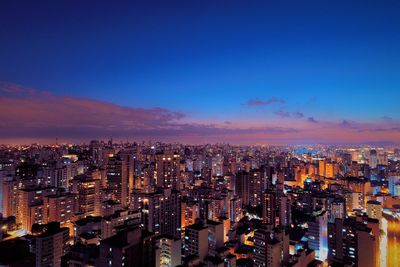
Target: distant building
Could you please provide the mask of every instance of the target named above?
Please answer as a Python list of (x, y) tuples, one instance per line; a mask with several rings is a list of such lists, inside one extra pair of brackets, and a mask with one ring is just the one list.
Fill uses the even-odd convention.
[(367, 202), (367, 214), (369, 218), (381, 220), (382, 218), (382, 213), (383, 209), (382, 205), (379, 201), (371, 200)]

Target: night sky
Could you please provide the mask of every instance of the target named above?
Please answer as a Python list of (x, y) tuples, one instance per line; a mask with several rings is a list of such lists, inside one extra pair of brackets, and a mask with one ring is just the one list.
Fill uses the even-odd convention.
[(91, 139), (102, 138), (198, 143), (229, 142), (235, 144), (251, 144), (400, 142), (400, 1), (209, 1), (4, 1), (0, 1), (0, 143), (54, 142), (56, 137), (61, 142), (86, 142)]

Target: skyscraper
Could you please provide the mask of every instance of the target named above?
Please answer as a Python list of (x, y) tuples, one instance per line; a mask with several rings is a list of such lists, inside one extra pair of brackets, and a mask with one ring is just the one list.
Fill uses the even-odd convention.
[(323, 211), (314, 215), (312, 219), (308, 223), (308, 228), (307, 235), (309, 247), (315, 251), (316, 258), (322, 261), (326, 261), (328, 254), (328, 213), (325, 211)]
[(156, 154), (156, 168), (157, 186), (167, 188), (179, 189), (179, 169), (180, 155), (176, 153), (165, 153), (161, 154)]
[(169, 188), (167, 189), (159, 189), (153, 193), (144, 193), (139, 196), (142, 213), (143, 223), (146, 230), (153, 233), (157, 236), (160, 235), (168, 235), (174, 238), (181, 238), (181, 209), (179, 192)]
[(129, 200), (129, 194), (128, 174), (127, 161), (122, 159), (120, 156), (116, 156), (112, 155), (114, 156), (109, 157), (107, 167), (107, 192), (112, 199), (119, 202), (123, 205), (127, 204)]
[(276, 197), (276, 193), (273, 189), (268, 189), (263, 193), (262, 198), (262, 213), (263, 223), (271, 226), (274, 227), (276, 226), (276, 215), (277, 205), (276, 207), (277, 202)]

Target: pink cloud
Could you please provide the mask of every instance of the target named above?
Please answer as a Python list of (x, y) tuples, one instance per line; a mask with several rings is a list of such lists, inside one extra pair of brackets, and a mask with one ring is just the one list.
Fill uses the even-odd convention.
[(376, 122), (361, 123), (348, 120), (331, 121), (318, 118), (318, 123), (313, 123), (309, 120), (300, 120), (293, 114), (284, 120), (275, 121), (270, 119), (237, 121), (233, 118), (219, 122), (203, 118), (201, 122), (193, 120), (184, 113), (159, 107), (149, 108), (125, 107), (107, 102), (77, 97), (56, 96), (50, 93), (23, 87), (18, 85), (0, 83), (0, 143), (39, 141), (44, 142), (53, 142), (57, 136), (61, 141), (87, 141), (91, 139), (112, 137), (123, 140), (127, 138), (131, 140), (156, 140), (172, 142), (203, 143), (226, 142), (238, 144), (263, 144), (323, 142), (329, 143), (338, 142), (347, 143), (373, 141), (385, 141), (400, 142), (400, 124), (393, 120), (380, 120)]

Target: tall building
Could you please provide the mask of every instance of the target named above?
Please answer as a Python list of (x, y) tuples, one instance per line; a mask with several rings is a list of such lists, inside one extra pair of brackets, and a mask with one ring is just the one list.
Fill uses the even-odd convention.
[(143, 267), (151, 267), (155, 266), (154, 237), (152, 234), (138, 227), (133, 227), (117, 233), (117, 234), (109, 238), (102, 240), (100, 244), (100, 256), (96, 266), (103, 267), (118, 267), (122, 266)]
[(36, 187), (34, 188), (27, 188), (18, 190), (17, 207), (17, 211), (16, 215), (17, 221), (21, 226), (24, 229), (28, 232), (30, 232), (32, 225), (36, 223), (42, 224), (47, 222), (47, 218), (45, 218), (44, 213), (43, 197), (54, 194), (56, 189), (52, 188), (46, 188)]
[(193, 224), (196, 222), (196, 219), (200, 218), (200, 213), (199, 206), (197, 202), (188, 202), (190, 201), (184, 202), (182, 200), (181, 205), (181, 225), (182, 231), (184, 230), (186, 226)]
[(240, 197), (236, 196), (230, 200), (230, 218), (231, 222), (235, 223), (240, 221), (241, 220), (243, 216), (242, 207), (242, 200)]
[(209, 244), (208, 244), (210, 252), (211, 251), (215, 251), (215, 250), (224, 246), (224, 227), (223, 223), (215, 221), (209, 220), (207, 220), (208, 236), (208, 240)]
[(369, 157), (369, 166), (372, 168), (376, 168), (378, 164), (378, 156), (377, 151), (373, 149), (374, 150), (370, 150)]
[(258, 169), (254, 169), (249, 172), (249, 204), (254, 207), (262, 203), (262, 193), (264, 190), (264, 181), (261, 173)]
[(255, 267), (277, 267), (282, 266), (286, 263), (288, 263), (289, 257), (289, 236), (283, 231), (278, 231), (276, 234), (273, 230), (259, 229), (254, 232), (254, 259), (253, 259)]
[(277, 195), (277, 204), (278, 212), (277, 216), (279, 220), (279, 225), (286, 227), (290, 226), (292, 223), (291, 200), (289, 195), (285, 195), (283, 192), (279, 191)]
[(61, 259), (66, 253), (68, 248), (69, 236), (69, 228), (60, 228), (60, 224), (56, 222), (52, 222), (42, 227), (43, 231), (38, 234), (34, 236), (34, 241), (33, 252), (35, 253), (36, 261), (36, 267), (51, 267), (49, 266), (60, 267), (61, 265)]
[(119, 155), (121, 159), (125, 162), (127, 179), (128, 181), (128, 203), (129, 201), (129, 196), (131, 195), (132, 191), (135, 187), (135, 174), (134, 176), (135, 168), (135, 158), (136, 160), (135, 151), (132, 149), (126, 149), (121, 151), (120, 151), (118, 155)]
[(325, 168), (325, 177), (328, 178), (334, 178), (336, 176), (337, 172), (337, 164), (332, 162), (332, 163), (330, 162), (328, 163), (326, 163)]
[[(10, 188), (8, 188), (9, 182), (14, 180), (15, 178), (15, 171), (13, 163), (9, 161), (1, 161), (0, 159), (0, 214), (4, 214), (9, 212), (7, 211), (8, 207), (8, 203), (6, 203), (4, 206), (3, 201), (8, 202), (7, 198), (8, 197), (10, 196)], [(2, 192), (5, 191), (4, 193)]]
[(329, 262), (331, 263), (336, 262), (349, 265), (371, 267), (375, 266), (376, 262), (376, 253), (377, 243), (376, 239), (373, 235), (372, 229), (367, 226), (364, 222), (357, 221), (356, 218), (350, 218), (344, 219), (336, 219), (334, 223), (329, 223)]
[(211, 176), (222, 176), (223, 174), (223, 169), (224, 157), (220, 154), (218, 154), (212, 158), (212, 162), (211, 164), (212, 170), (211, 174), (213, 175)]
[(180, 266), (181, 264), (181, 256), (182, 244), (181, 239), (175, 239), (167, 237), (162, 237), (156, 240), (156, 247), (155, 256), (156, 254), (155, 262), (155, 266), (158, 267), (173, 267)]
[(318, 167), (319, 176), (325, 177), (326, 175), (326, 161), (324, 160), (320, 160), (319, 163), (319, 169)]
[(390, 176), (388, 180), (388, 186), (390, 194), (394, 196), (400, 196), (400, 176)]
[(109, 157), (107, 167), (107, 192), (112, 200), (119, 202), (123, 205), (127, 204), (129, 200), (129, 191), (128, 172), (127, 161), (122, 159), (120, 156), (116, 156), (112, 155), (114, 156)]
[(274, 227), (276, 226), (276, 215), (277, 205), (276, 207), (277, 202), (276, 197), (276, 193), (274, 190), (268, 189), (263, 193), (262, 198), (262, 213), (263, 223), (271, 226)]
[(44, 215), (43, 215), (46, 219), (45, 221), (49, 222), (53, 222), (55, 221), (60, 223), (61, 227), (70, 227), (72, 224), (73, 217), (75, 213), (75, 195), (70, 193), (62, 192), (58, 192), (55, 194), (44, 197), (43, 203), (44, 209)]
[(208, 231), (208, 227), (201, 224), (192, 224), (194, 225), (187, 226), (185, 230), (185, 245), (184, 243), (185, 253), (186, 257), (190, 256), (194, 256), (198, 257), (200, 261), (204, 261), (208, 254), (209, 244), (208, 235), (209, 235)]
[(76, 204), (75, 211), (79, 214), (83, 216), (95, 216), (100, 215), (101, 211), (100, 194), (100, 179), (94, 179), (85, 175), (81, 175), (75, 177), (72, 181), (72, 192), (76, 197)]
[(344, 219), (346, 216), (346, 204), (345, 199), (341, 198), (336, 198), (329, 202), (328, 215), (328, 219), (330, 223), (333, 223), (337, 218)]
[(140, 204), (142, 212), (143, 223), (146, 230), (153, 233), (157, 236), (160, 235), (168, 235), (174, 238), (181, 238), (181, 215), (180, 196), (178, 191), (169, 188), (167, 189), (160, 189), (153, 193), (145, 193), (140, 195)]
[(367, 202), (367, 215), (369, 218), (376, 219), (380, 221), (382, 218), (382, 212), (383, 208), (381, 203), (379, 201), (371, 200)]
[(327, 259), (328, 253), (328, 213), (325, 211), (320, 212), (320, 213), (313, 216), (312, 220), (308, 222), (308, 226), (307, 235), (309, 248), (315, 251), (316, 258), (319, 260), (324, 261)]
[(156, 183), (158, 187), (168, 188), (179, 189), (179, 169), (180, 155), (176, 153), (165, 153), (156, 155), (156, 173), (157, 183)]
[(17, 212), (16, 207), (17, 209), (18, 190), (17, 181), (13, 179), (11, 180), (3, 180), (1, 185), (2, 189), (2, 213), (3, 217), (5, 217), (12, 216), (17, 214)]
[(246, 171), (242, 171), (238, 173), (237, 173), (235, 181), (235, 193), (241, 198), (243, 207), (246, 206), (248, 206), (250, 203), (249, 192), (250, 180), (249, 173), (245, 172)]

